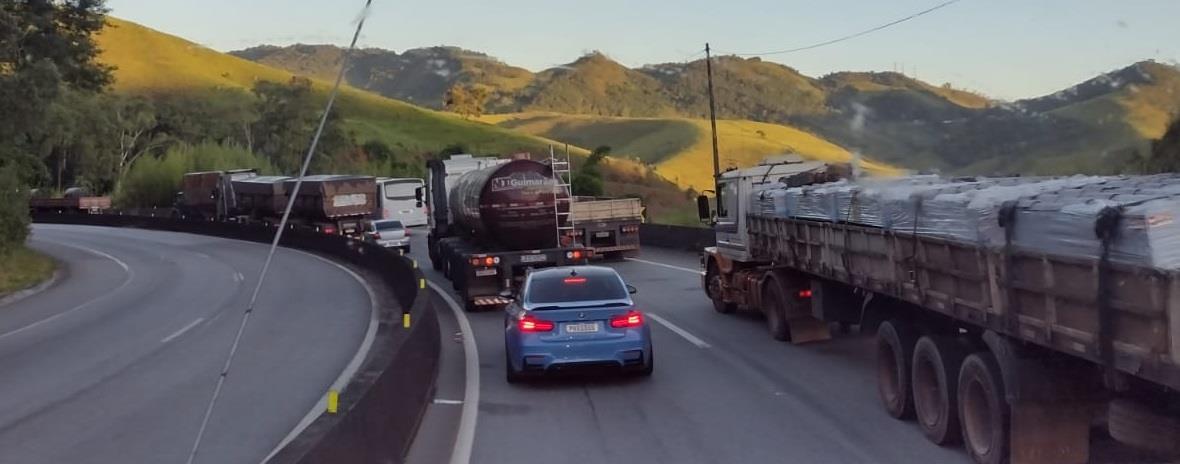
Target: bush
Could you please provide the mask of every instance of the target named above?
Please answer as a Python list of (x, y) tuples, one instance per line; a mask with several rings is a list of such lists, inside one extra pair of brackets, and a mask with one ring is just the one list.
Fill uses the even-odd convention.
[(116, 203), (121, 207), (167, 207), (172, 205), (184, 174), (188, 172), (250, 168), (259, 169), (262, 174), (272, 174), (276, 172), (274, 168), (268, 161), (240, 146), (203, 143), (194, 146), (186, 145), (179, 145), (169, 150), (159, 158), (148, 157), (137, 161), (120, 182), (115, 196)]
[(20, 183), (15, 169), (5, 168), (0, 171), (0, 256), (6, 256), (24, 244), (29, 232), (29, 225), (27, 189)]

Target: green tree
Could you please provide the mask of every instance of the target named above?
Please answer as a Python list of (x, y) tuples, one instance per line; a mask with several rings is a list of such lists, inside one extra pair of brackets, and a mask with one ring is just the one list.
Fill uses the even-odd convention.
[[(305, 78), (293, 77), (287, 84), (261, 81), (254, 85), (253, 92), (258, 98), (257, 107), (258, 120), (251, 125), (254, 149), (268, 158), (283, 172), (289, 174), (297, 173), (316, 130), (322, 110), (313, 92), (311, 81)], [(317, 170), (335, 155), (345, 154), (353, 149), (352, 140), (342, 127), (342, 118), (337, 106), (329, 116), (315, 154), (312, 170)]]
[(444, 108), (461, 116), (465, 119), (472, 117), (478, 118), (485, 112), (486, 104), (490, 95), (486, 87), (455, 84), (444, 93)]
[(611, 147), (603, 145), (595, 148), (580, 167), (573, 175), (571, 181), (571, 188), (576, 196), (602, 196), (604, 193), (603, 181), (601, 172), (599, 168), (603, 161), (612, 151)]
[(1180, 114), (1168, 126), (1163, 136), (1151, 143), (1151, 151), (1145, 163), (1144, 170), (1149, 173), (1180, 172)]
[(20, 181), (16, 170), (11, 168), (0, 169), (0, 257), (4, 257), (23, 244), (27, 238), (29, 225), (27, 189)]
[(48, 124), (53, 104), (60, 100), (67, 89), (93, 93), (103, 90), (112, 80), (111, 68), (96, 62), (98, 50), (91, 35), (104, 26), (106, 9), (102, 0), (16, 0), (0, 2), (0, 167), (11, 166), (22, 182), (41, 185), (48, 182), (49, 174), (38, 154), (54, 128)]

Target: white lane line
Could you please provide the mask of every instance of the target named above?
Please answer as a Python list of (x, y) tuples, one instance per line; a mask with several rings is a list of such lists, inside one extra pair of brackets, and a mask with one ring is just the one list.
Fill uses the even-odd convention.
[(98, 301), (106, 298), (117, 293), (127, 286), (133, 279), (135, 274), (126, 263), (107, 253), (81, 246), (72, 244), (67, 244), (60, 242), (53, 242), (60, 245), (81, 250), (113, 261), (124, 270), (127, 276), (126, 280), (113, 290), (72, 308), (6, 333), (0, 334), (0, 340), (32, 329), (54, 321), (83, 309)]
[[(346, 266), (315, 254), (296, 249), (283, 247), (285, 250), (305, 255), (336, 267), (348, 274), (364, 288), (369, 297), (370, 303), (370, 319), (364, 339), (353, 357), (329, 388), (341, 393), (355, 374), (367, 356), (374, 342), (379, 323), (379, 304), (375, 291), (364, 278)], [(261, 462), (267, 462), (315, 421), (327, 409), (327, 391), (311, 409), (280, 443)]]
[(187, 325), (161, 340), (161, 343), (165, 344), (182, 335), (204, 321), (203, 316), (191, 322)]
[(459, 405), (465, 403), (461, 400), (457, 400), (443, 399), (437, 398), (433, 400), (433, 404), (452, 405)]
[(652, 261), (634, 258), (625, 258), (626, 260), (656, 266), (691, 273), (695, 275), (703, 275), (704, 273), (698, 269), (694, 269), (678, 266), (661, 263)]
[(693, 335), (684, 329), (653, 313), (647, 312), (645, 315), (659, 323), (682, 337), (699, 348), (706, 349), (711, 347), (711, 345), (703, 340)]
[(445, 290), (433, 282), (428, 280), (429, 285), (447, 304), (454, 314), (460, 327), (463, 339), (465, 362), (465, 384), (464, 397), (456, 440), (451, 457), (450, 464), (469, 464), (473, 448), (480, 397), (479, 357), (471, 325), (463, 310)]

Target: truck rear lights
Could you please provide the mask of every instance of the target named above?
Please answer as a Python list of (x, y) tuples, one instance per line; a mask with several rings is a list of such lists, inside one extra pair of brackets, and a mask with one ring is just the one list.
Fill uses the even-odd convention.
[(539, 319), (531, 315), (525, 315), (518, 320), (518, 327), (521, 332), (548, 332), (553, 330), (555, 326), (554, 322)]
[(808, 289), (803, 289), (805, 290), (799, 290), (797, 294), (799, 298), (811, 298), (813, 294), (812, 290)]
[(620, 230), (624, 233), (635, 233), (639, 231), (639, 226), (637, 225), (624, 225), (626, 226), (621, 226)]
[(583, 257), (588, 255), (581, 250), (573, 250), (575, 251), (570, 251), (566, 253), (566, 259), (582, 259)]
[(329, 235), (333, 235), (337, 233), (337, 229), (333, 226), (328, 225), (330, 226), (324, 226), (321, 230), (323, 233)]
[(490, 267), (494, 265), (499, 264), (502, 260), (498, 257), (494, 257), (488, 256), (486, 257), (475, 257), (470, 259), (471, 265), (477, 267), (481, 266), (486, 267)]
[(639, 311), (631, 310), (624, 314), (612, 317), (610, 321), (610, 326), (613, 328), (633, 328), (642, 326), (643, 322), (642, 314)]

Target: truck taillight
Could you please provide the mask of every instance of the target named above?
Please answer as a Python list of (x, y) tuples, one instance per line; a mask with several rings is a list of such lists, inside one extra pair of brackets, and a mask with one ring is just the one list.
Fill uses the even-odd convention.
[(620, 227), (622, 233), (636, 233), (640, 230), (638, 225), (625, 225)]
[(624, 314), (612, 317), (610, 321), (610, 326), (613, 328), (633, 328), (642, 326), (643, 322), (643, 318), (641, 313), (635, 310), (631, 310)]
[(799, 298), (811, 298), (813, 294), (812, 290), (808, 289), (804, 289), (797, 292)]
[(321, 229), (324, 234), (333, 235), (337, 233), (337, 229), (333, 226), (328, 225), (330, 226), (325, 226)]
[(555, 326), (554, 322), (539, 319), (531, 315), (525, 315), (518, 320), (518, 327), (521, 332), (548, 332), (553, 330)]
[(498, 257), (486, 256), (488, 257), (475, 257), (470, 260), (472, 266), (481, 266), (490, 267), (500, 263), (501, 259)]
[(575, 259), (573, 260), (581, 259), (584, 257), (589, 257), (589, 253), (581, 250), (574, 250), (566, 253), (566, 258), (569, 259)]

